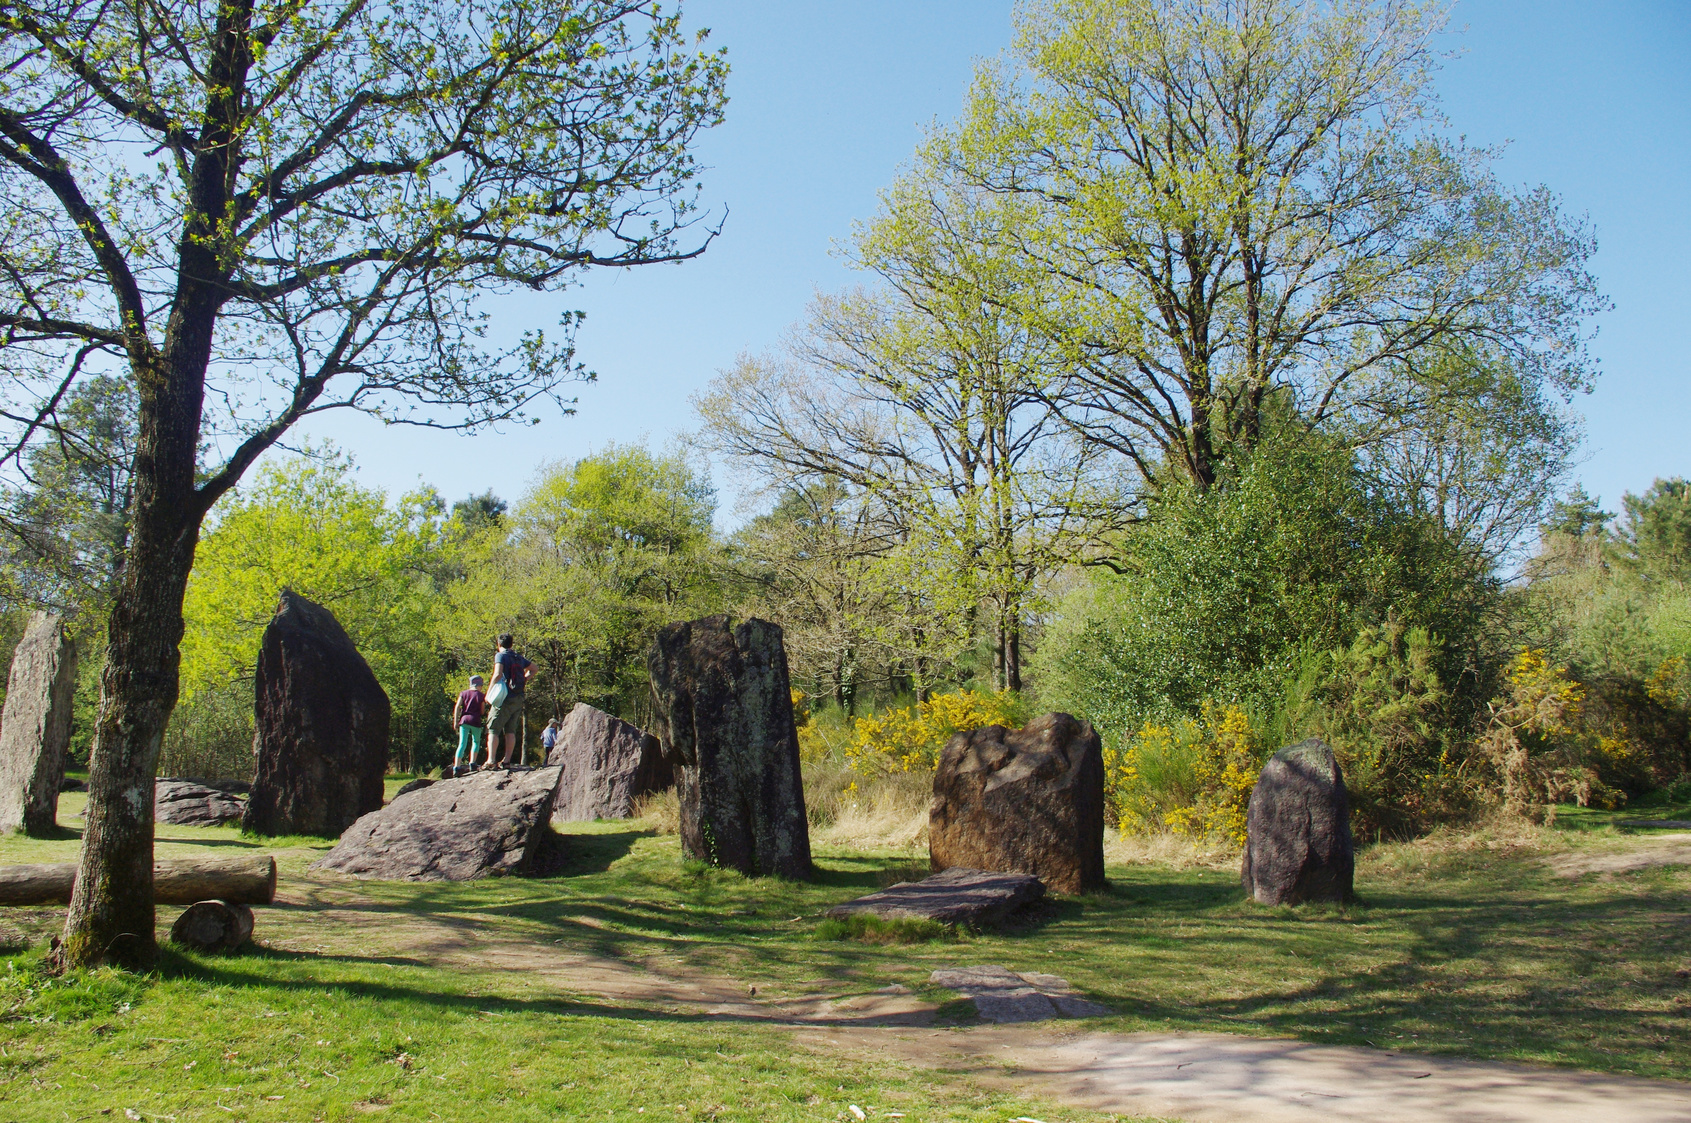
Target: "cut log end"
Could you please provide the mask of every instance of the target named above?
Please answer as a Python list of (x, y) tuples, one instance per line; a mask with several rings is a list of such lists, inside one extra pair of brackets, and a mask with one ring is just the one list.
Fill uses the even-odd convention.
[(252, 910), (244, 904), (209, 899), (193, 904), (180, 915), (171, 927), (170, 942), (198, 951), (233, 951), (244, 945), (251, 938), (254, 922)]

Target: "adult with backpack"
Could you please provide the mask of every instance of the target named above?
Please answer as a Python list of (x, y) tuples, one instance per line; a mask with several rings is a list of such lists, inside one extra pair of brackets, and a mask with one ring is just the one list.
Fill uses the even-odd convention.
[[(538, 671), (534, 664), (512, 650), (514, 641), (511, 633), (498, 636), (493, 677), (488, 697), (491, 708), (487, 720), (487, 769), (505, 768), (516, 759), (518, 732), (522, 727), (524, 688)], [(500, 759), (495, 763), (495, 753), (502, 748)]]
[(477, 756), (483, 747), (483, 730), (482, 725), (486, 712), (486, 696), (483, 691), (484, 679), (479, 675), (472, 675), (469, 680), (469, 687), (461, 692), (456, 701), (453, 714), (453, 722), (459, 731), (459, 741), (454, 760), (453, 775), (458, 774), (460, 768), (467, 763), (468, 770), (474, 770)]

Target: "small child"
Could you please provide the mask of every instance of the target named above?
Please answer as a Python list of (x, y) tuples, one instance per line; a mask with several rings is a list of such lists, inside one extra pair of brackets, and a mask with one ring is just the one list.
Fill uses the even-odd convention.
[(557, 742), (560, 730), (559, 720), (555, 717), (550, 719), (542, 735), (543, 758), (548, 759)]
[(459, 732), (459, 741), (454, 761), (453, 774), (458, 775), (467, 755), (467, 767), (462, 771), (475, 771), (476, 757), (483, 747), (483, 732), (482, 725), (486, 710), (486, 696), (482, 689), (484, 681), (480, 674), (471, 676), (468, 688), (459, 694), (454, 708), (453, 721)]

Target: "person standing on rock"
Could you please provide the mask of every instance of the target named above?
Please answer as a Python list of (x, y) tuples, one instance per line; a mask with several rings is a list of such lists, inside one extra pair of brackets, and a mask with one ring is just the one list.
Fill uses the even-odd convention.
[(460, 767), (467, 764), (468, 770), (474, 770), (477, 756), (483, 748), (483, 721), (486, 711), (486, 696), (483, 692), (484, 679), (479, 675), (473, 675), (469, 680), (469, 686), (457, 697), (452, 720), (459, 731), (459, 742), (454, 760), (453, 773), (457, 774)]
[(542, 735), (542, 755), (548, 759), (558, 740), (560, 729), (559, 720), (555, 717), (550, 719)]
[[(522, 726), (524, 688), (537, 672), (534, 664), (512, 650), (514, 641), (513, 636), (507, 633), (499, 636), (490, 699), (493, 703), (487, 721), (487, 743), (488, 761), (485, 767), (490, 769), (506, 767), (516, 759), (518, 733)], [(496, 764), (494, 757), (502, 749)]]

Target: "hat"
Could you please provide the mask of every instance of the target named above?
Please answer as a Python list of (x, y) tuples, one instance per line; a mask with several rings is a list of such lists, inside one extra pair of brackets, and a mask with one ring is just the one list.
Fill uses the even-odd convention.
[(484, 681), (483, 677), (478, 674), (470, 676), (469, 682), (473, 686), (479, 686), (483, 685)]

